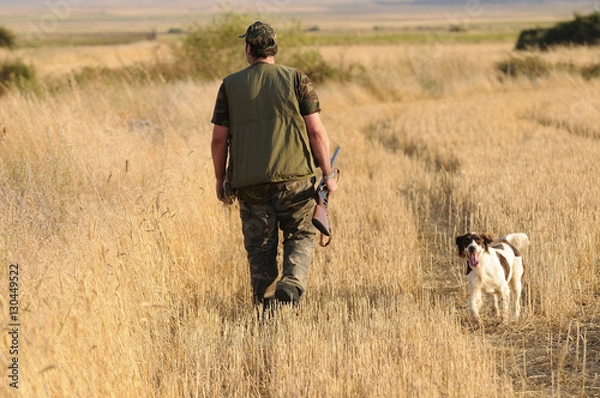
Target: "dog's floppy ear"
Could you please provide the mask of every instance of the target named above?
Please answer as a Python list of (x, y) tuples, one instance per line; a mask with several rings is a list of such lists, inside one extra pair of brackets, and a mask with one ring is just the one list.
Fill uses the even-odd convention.
[(457, 252), (459, 257), (465, 257), (464, 250), (464, 240), (466, 236), (467, 235), (463, 235), (461, 236), (457, 236), (455, 240), (457, 247)]
[(487, 249), (492, 242), (493, 241), (492, 237), (488, 234), (482, 234), (481, 237), (482, 237), (485, 248), (487, 251)]

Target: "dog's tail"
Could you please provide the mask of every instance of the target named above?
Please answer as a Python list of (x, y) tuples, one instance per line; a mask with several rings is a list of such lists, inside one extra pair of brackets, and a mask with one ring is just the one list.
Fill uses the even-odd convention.
[(528, 236), (524, 233), (512, 233), (500, 238), (513, 246), (518, 250), (522, 252), (528, 247), (531, 243)]

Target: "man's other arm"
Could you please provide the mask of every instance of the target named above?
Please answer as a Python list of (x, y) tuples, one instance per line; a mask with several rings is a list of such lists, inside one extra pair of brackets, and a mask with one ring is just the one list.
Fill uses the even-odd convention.
[[(324, 176), (331, 175), (332, 173), (332, 169), (330, 165), (330, 145), (327, 131), (321, 120), (319, 113), (313, 113), (302, 117), (305, 121), (309, 136), (312, 151), (315, 158), (321, 169)], [(335, 178), (331, 178), (326, 180), (327, 187), (330, 194), (331, 194), (337, 190), (337, 183)]]
[(225, 202), (223, 195), (223, 184), (226, 174), (226, 167), (228, 148), (229, 127), (214, 124), (211, 145), (211, 150), (216, 181), (216, 195), (219, 200)]

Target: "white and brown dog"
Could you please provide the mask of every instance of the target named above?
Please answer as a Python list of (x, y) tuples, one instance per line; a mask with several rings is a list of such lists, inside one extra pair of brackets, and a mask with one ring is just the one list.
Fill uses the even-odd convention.
[[(507, 235), (499, 239), (492, 239), (489, 235), (471, 232), (455, 238), (459, 256), (467, 259), (467, 271), (470, 312), (477, 324), (481, 326), (480, 310), (483, 304), (484, 293), (493, 295), (495, 311), (497, 316), (501, 317), (504, 323), (508, 321), (510, 309), (514, 301), (514, 318), (520, 317), (521, 305), (522, 280), (524, 273), (524, 266), (521, 253), (530, 243), (528, 236), (523, 233), (516, 233)], [(501, 310), (498, 303), (498, 298), (501, 298)]]

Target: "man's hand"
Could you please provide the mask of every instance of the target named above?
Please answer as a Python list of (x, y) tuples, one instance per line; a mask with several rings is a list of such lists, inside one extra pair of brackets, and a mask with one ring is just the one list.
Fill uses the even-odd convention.
[(333, 178), (332, 178), (325, 180), (325, 182), (328, 192), (330, 195), (334, 193), (337, 189), (337, 176), (338, 178), (337, 171), (336, 172), (336, 176)]
[(226, 205), (230, 205), (234, 203), (235, 199), (235, 197), (231, 191), (231, 188), (227, 189), (222, 180), (220, 182), (217, 178), (216, 187), (216, 192), (218, 200), (222, 202), (222, 203)]
[(228, 204), (226, 200), (225, 199), (223, 185), (223, 181), (221, 180), (220, 182), (217, 178), (216, 185), (216, 193), (217, 199), (225, 204)]

